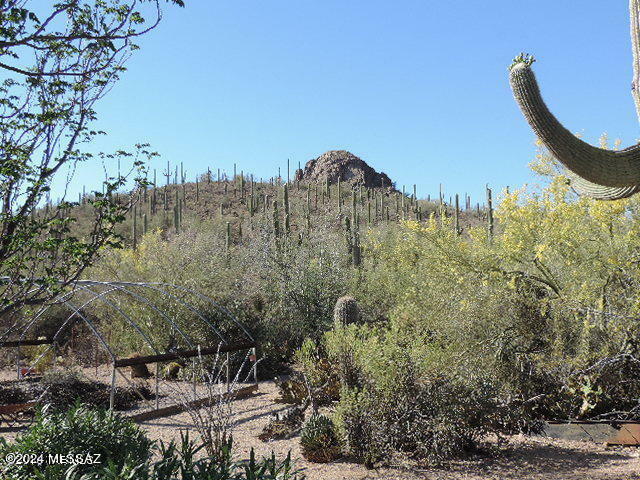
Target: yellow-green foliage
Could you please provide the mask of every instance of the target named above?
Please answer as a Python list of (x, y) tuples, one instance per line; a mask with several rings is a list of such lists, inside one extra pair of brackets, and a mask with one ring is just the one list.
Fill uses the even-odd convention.
[[(550, 341), (543, 354), (556, 356), (560, 362), (567, 353), (580, 364), (625, 350), (636, 327), (640, 299), (637, 288), (640, 277), (637, 258), (640, 247), (640, 228), (637, 221), (638, 205), (636, 200), (604, 202), (574, 197), (562, 175), (556, 175), (547, 187), (536, 192), (524, 189), (505, 194), (496, 211), (500, 230), (492, 243), (488, 243), (483, 228), (471, 229), (468, 236), (456, 237), (451, 228), (440, 228), (439, 222), (434, 219), (427, 223), (407, 222), (396, 231), (372, 232), (367, 243), (368, 256), (375, 264), (358, 296), (390, 317), (392, 328), (402, 331), (410, 329), (420, 334), (432, 335), (434, 331), (448, 342), (460, 341), (460, 346), (471, 353), (494, 349), (488, 342), (497, 341), (515, 327), (520, 335), (537, 335)], [(537, 317), (538, 322), (529, 322), (534, 331), (527, 332), (527, 322), (518, 322), (517, 311), (528, 308), (530, 316)]]
[[(227, 251), (223, 224), (215, 220), (190, 223), (180, 235), (167, 235), (159, 230), (153, 230), (140, 238), (137, 249), (109, 250), (87, 276), (98, 280), (120, 280), (176, 284), (205, 294), (227, 309), (251, 330), (268, 360), (261, 363), (263, 372), (266, 363), (288, 361), (307, 336), (318, 338), (331, 324), (335, 299), (344, 292), (349, 270), (344, 268), (343, 256), (337, 244), (342, 245), (341, 233), (318, 226), (303, 243), (291, 242), (276, 245), (267, 234), (264, 224), (256, 219), (255, 230), (249, 230)], [(108, 298), (138, 323), (159, 349), (166, 349), (174, 337), (182, 348), (187, 346), (181, 335), (172, 330), (155, 310), (125, 294), (117, 293)], [(176, 299), (149, 290), (137, 290), (155, 303), (197, 343), (218, 342), (217, 338), (197, 316)], [(152, 353), (143, 340), (115, 309), (100, 301), (92, 304), (110, 335), (111, 341), (119, 354), (127, 355), (133, 352)], [(192, 303), (232, 341), (242, 337), (227, 317), (198, 297), (171, 290), (176, 295)]]
[[(336, 299), (348, 293), (358, 299), (363, 326), (338, 326), (321, 345), (338, 366), (335, 374), (351, 389), (362, 388), (367, 382), (391, 389), (398, 376), (389, 365), (407, 365), (408, 358), (419, 379), (458, 378), (471, 382), (491, 380), (499, 396), (523, 401), (550, 390), (568, 395), (590, 382), (597, 391), (594, 378), (575, 383), (576, 373), (599, 360), (622, 353), (638, 354), (640, 343), (639, 203), (634, 199), (606, 203), (577, 197), (548, 155), (541, 151), (532, 165), (535, 171), (551, 177), (545, 187), (525, 187), (495, 196), (495, 234), (489, 242), (485, 226), (465, 227), (463, 235), (457, 235), (451, 218), (431, 216), (428, 220), (374, 225), (367, 232), (361, 224), (363, 263), (358, 269), (351, 268), (339, 221), (330, 216), (300, 240), (273, 242), (269, 211), (244, 228), (242, 238), (233, 238), (228, 253), (225, 247), (225, 219), (186, 222), (179, 236), (152, 231), (140, 239), (137, 250), (110, 251), (89, 275), (96, 278), (175, 283), (196, 289), (220, 301), (250, 328), (271, 360), (292, 361), (292, 353), (308, 336), (318, 341), (330, 325)], [(163, 348), (171, 333), (150, 309), (120, 298), (119, 303)], [(167, 312), (199, 339), (207, 333), (192, 315), (174, 301), (160, 299)], [(111, 337), (121, 350), (142, 351), (144, 345), (131, 334), (131, 328), (119, 321), (111, 323)], [(582, 398), (570, 407), (580, 409)]]

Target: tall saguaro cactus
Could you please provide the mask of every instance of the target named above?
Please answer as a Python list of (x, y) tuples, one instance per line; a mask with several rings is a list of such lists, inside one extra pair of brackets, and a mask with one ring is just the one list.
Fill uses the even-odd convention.
[[(607, 150), (595, 147), (579, 139), (560, 123), (550, 111), (543, 100), (531, 66), (534, 61), (533, 57), (522, 54), (514, 60), (510, 68), (510, 81), (514, 96), (526, 119), (542, 142), (549, 150), (567, 169), (572, 186), (579, 194), (602, 200), (614, 200), (628, 197), (640, 191), (640, 143), (619, 151)], [(632, 49), (633, 53), (633, 72), (632, 93), (640, 121), (640, 0), (629, 0)]]

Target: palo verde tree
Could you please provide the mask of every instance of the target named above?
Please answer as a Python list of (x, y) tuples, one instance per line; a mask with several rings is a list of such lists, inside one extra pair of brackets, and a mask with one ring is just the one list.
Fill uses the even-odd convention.
[[(137, 48), (136, 39), (154, 29), (162, 19), (161, 0), (62, 0), (50, 3), (31, 0), (0, 0), (0, 317), (23, 307), (47, 303), (63, 288), (76, 280), (95, 257), (102, 246), (119, 244), (114, 229), (131, 205), (133, 195), (118, 196), (112, 194), (134, 176), (139, 187), (144, 160), (153, 155), (142, 143), (130, 151), (120, 151), (110, 154), (90, 154), (86, 145), (100, 133), (90, 127), (96, 119), (96, 103), (108, 93), (125, 69), (124, 64)], [(91, 232), (85, 236), (74, 235), (71, 207), (75, 205), (65, 199), (52, 206), (48, 200), (52, 180), (66, 172), (68, 185), (78, 162), (102, 162), (124, 157), (134, 166), (125, 175), (106, 176), (102, 190), (93, 192), (88, 197), (93, 217)], [(170, 0), (174, 4), (183, 5), (182, 0)]]
[[(640, 144), (618, 151), (607, 150), (595, 147), (579, 139), (560, 123), (548, 109), (541, 96), (538, 85), (531, 67), (534, 60), (530, 55), (522, 54), (515, 59), (510, 68), (510, 82), (515, 98), (528, 122), (542, 142), (559, 162), (565, 166), (573, 189), (579, 194), (602, 200), (614, 200), (628, 197), (640, 191)], [(639, 119), (640, 119), (640, 0), (629, 0), (632, 49), (633, 53), (633, 74), (632, 91)]]

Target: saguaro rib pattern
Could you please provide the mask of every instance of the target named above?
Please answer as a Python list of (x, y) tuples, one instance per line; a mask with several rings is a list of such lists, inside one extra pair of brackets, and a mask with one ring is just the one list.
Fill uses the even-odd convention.
[(550, 111), (543, 100), (534, 74), (530, 66), (524, 63), (520, 63), (511, 68), (510, 81), (514, 96), (526, 119), (542, 142), (549, 150), (570, 172), (571, 185), (578, 193), (600, 199), (611, 200), (628, 197), (640, 190), (640, 145), (635, 145), (620, 151), (606, 150), (595, 147), (579, 139), (563, 126)]

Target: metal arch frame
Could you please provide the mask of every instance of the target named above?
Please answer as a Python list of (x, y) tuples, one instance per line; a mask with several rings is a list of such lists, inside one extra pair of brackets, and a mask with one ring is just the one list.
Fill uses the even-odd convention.
[[(56, 339), (76, 314), (85, 322), (100, 341), (108, 352), (113, 361), (117, 358), (104, 338), (93, 324), (81, 313), (81, 309), (96, 300), (95, 296), (84, 303), (79, 307), (75, 307), (72, 303), (63, 298), (73, 295), (76, 291), (66, 292), (61, 298), (60, 302), (72, 311), (72, 312), (58, 329), (51, 339), (52, 341), (51, 345), (33, 361), (29, 367), (35, 366), (39, 361), (52, 347)], [(28, 323), (21, 335), (19, 342), (23, 340), (26, 333), (36, 322), (39, 317), (46, 312), (51, 305), (39, 313), (32, 321)], [(115, 289), (103, 292), (102, 295), (106, 295)]]
[(240, 327), (245, 334), (251, 341), (256, 341), (253, 337), (249, 332), (231, 313), (227, 308), (219, 304), (209, 297), (194, 290), (182, 286), (164, 283), (157, 283), (153, 282), (148, 285), (158, 285), (165, 286), (178, 289), (192, 294), (206, 301), (211, 304), (220, 311), (224, 313), (226, 317), (232, 321), (236, 326)]
[(221, 342), (227, 344), (227, 340), (216, 327), (193, 306), (190, 303), (186, 302), (175, 295), (160, 288), (156, 287), (151, 284), (138, 283), (126, 282), (114, 282), (125, 285), (138, 286), (148, 288), (159, 292), (174, 299), (197, 316), (211, 328), (216, 334), (220, 338)]
[[(0, 337), (0, 347), (6, 338), (13, 330), (18, 328), (19, 321), (17, 320), (7, 329), (3, 333)], [(40, 307), (37, 314), (38, 317), (45, 312), (55, 304), (48, 304)], [(4, 281), (8, 280), (8, 277), (0, 277), (0, 283)], [(27, 294), (37, 290), (37, 287), (28, 291)], [(66, 295), (71, 294), (68, 291)], [(22, 326), (24, 329), (25, 325)]]
[(99, 285), (108, 285), (129, 295), (144, 303), (146, 305), (155, 311), (167, 321), (183, 338), (190, 347), (195, 348), (197, 344), (193, 343), (193, 339), (183, 332), (177, 324), (163, 311), (154, 304), (146, 297), (140, 294), (134, 292), (120, 285), (118, 285), (112, 282), (107, 282), (91, 281), (92, 284)]
[(88, 303), (91, 303), (95, 300), (100, 300), (113, 308), (120, 313), (125, 320), (134, 328), (147, 343), (157, 355), (161, 352), (156, 348), (156, 347), (148, 336), (144, 332), (136, 322), (132, 320), (130, 316), (123, 311), (120, 307), (116, 305), (112, 302), (103, 297), (108, 294), (115, 290), (115, 288), (98, 293), (85, 286), (79, 286), (77, 287), (89, 293), (95, 297)]
[[(25, 341), (25, 336), (45, 313), (54, 305), (62, 305), (72, 312), (51, 337), (47, 348), (28, 366), (32, 369), (56, 344), (57, 339), (77, 315), (85, 323), (107, 352), (111, 360), (111, 386), (109, 406), (113, 409), (117, 372), (129, 383), (143, 400), (150, 404), (127, 377), (117, 367), (118, 357), (100, 331), (82, 312), (85, 307), (98, 300), (112, 307), (144, 340), (157, 355), (161, 355), (158, 349), (135, 321), (115, 303), (104, 297), (116, 291), (121, 292), (132, 297), (154, 311), (169, 325), (179, 333), (190, 347), (195, 347), (193, 339), (183, 331), (176, 322), (154, 302), (140, 293), (132, 291), (132, 287), (144, 288), (158, 292), (162, 295), (173, 299), (200, 319), (217, 335), (221, 343), (233, 348), (243, 347), (229, 344), (224, 336), (199, 308), (167, 290), (171, 288), (193, 295), (211, 305), (241, 330), (251, 342), (248, 355), (253, 357), (254, 364), (252, 370), (255, 384), (253, 388), (257, 388), (257, 364), (255, 340), (246, 328), (234, 317), (230, 311), (209, 297), (189, 288), (171, 284), (158, 282), (148, 283), (136, 282), (80, 280), (72, 285), (70, 291), (59, 293), (54, 302), (40, 308), (31, 320), (21, 325), (19, 321), (14, 322), (0, 336), (0, 347), (4, 346), (12, 332), (21, 331), (19, 341), (10, 341), (17, 350), (17, 359), (19, 364), (21, 342)], [(91, 297), (78, 307), (68, 299), (82, 290)], [(159, 362), (156, 362), (156, 412), (161, 413), (158, 402)], [(18, 364), (18, 376), (20, 379), (21, 372)], [(7, 280), (0, 276), (0, 282)]]

